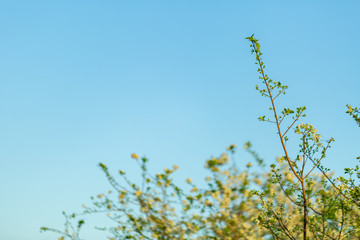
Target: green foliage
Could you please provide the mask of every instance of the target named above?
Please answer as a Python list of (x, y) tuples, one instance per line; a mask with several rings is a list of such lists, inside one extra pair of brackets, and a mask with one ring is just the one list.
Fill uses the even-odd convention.
[[(60, 240), (68, 239), (80, 240), (80, 230), (85, 222), (82, 218), (97, 213), (103, 213), (113, 222), (113, 226), (99, 228), (107, 233), (109, 239), (185, 239), (305, 239), (360, 239), (360, 188), (358, 184), (360, 173), (359, 166), (345, 169), (345, 176), (334, 178), (332, 172), (323, 166), (323, 161), (334, 139), (323, 140), (317, 129), (309, 123), (299, 123), (305, 115), (306, 107), (299, 107), (294, 110), (286, 107), (279, 113), (277, 101), (279, 96), (285, 94), (288, 87), (279, 82), (270, 79), (266, 73), (259, 41), (253, 35), (247, 38), (250, 42), (251, 51), (255, 56), (261, 86), (255, 85), (260, 94), (268, 99), (270, 104), (271, 117), (260, 116), (258, 120), (270, 122), (275, 125), (283, 152), (270, 167), (266, 167), (262, 158), (253, 150), (250, 142), (245, 143), (244, 148), (255, 160), (240, 166), (230, 161), (237, 149), (236, 145), (231, 145), (218, 157), (211, 157), (205, 162), (205, 167), (209, 172), (209, 176), (205, 179), (207, 183), (206, 187), (200, 188), (189, 178), (185, 181), (189, 187), (188, 192), (173, 182), (173, 174), (179, 167), (175, 165), (156, 174), (149, 173), (147, 166), (149, 160), (134, 153), (130, 157), (138, 163), (141, 173), (142, 184), (133, 183), (121, 169), (115, 176), (104, 163), (98, 164), (112, 187), (111, 191), (92, 197), (92, 206), (83, 206), (84, 210), (78, 214), (65, 215), (66, 221), (64, 231), (43, 227), (41, 231), (52, 231), (61, 235)], [(347, 105), (348, 112), (360, 126), (359, 109)], [(289, 153), (286, 143), (291, 144), (290, 135), (298, 143), (298, 151)], [(286, 117), (290, 121), (286, 126), (284, 121)]]
[(351, 116), (353, 117), (353, 118), (359, 126), (360, 128), (360, 115), (359, 117), (360, 112), (360, 108), (355, 107), (354, 109), (351, 105), (346, 105), (348, 109), (346, 112), (347, 113)]

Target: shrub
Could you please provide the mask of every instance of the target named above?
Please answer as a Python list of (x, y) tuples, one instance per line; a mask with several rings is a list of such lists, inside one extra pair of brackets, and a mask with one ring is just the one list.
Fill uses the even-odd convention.
[[(206, 180), (207, 184), (205, 188), (198, 187), (189, 177), (186, 181), (191, 190), (185, 191), (174, 183), (172, 174), (179, 168), (175, 165), (153, 175), (147, 169), (148, 159), (134, 153), (130, 157), (140, 165), (142, 181), (140, 185), (136, 184), (129, 179), (124, 171), (120, 170), (115, 177), (103, 162), (99, 164), (112, 188), (110, 192), (92, 197), (92, 206), (84, 207), (84, 211), (79, 214), (65, 215), (66, 221), (64, 231), (43, 227), (42, 231), (52, 231), (60, 234), (60, 239), (80, 240), (80, 230), (84, 223), (83, 216), (102, 212), (113, 221), (114, 225), (101, 229), (107, 232), (110, 239), (275, 239), (360, 239), (360, 190), (356, 179), (360, 178), (359, 166), (345, 169), (345, 177), (334, 178), (332, 172), (321, 164), (334, 139), (323, 140), (317, 129), (309, 123), (299, 123), (305, 115), (305, 106), (294, 109), (284, 107), (280, 113), (277, 101), (287, 90), (287, 86), (271, 79), (266, 75), (259, 41), (252, 36), (247, 38), (250, 42), (251, 51), (255, 56), (261, 85), (256, 87), (260, 94), (269, 100), (270, 104), (271, 117), (260, 116), (258, 120), (272, 123), (276, 129), (284, 155), (277, 158), (277, 162), (267, 167), (248, 141), (243, 147), (253, 156), (254, 161), (240, 167), (230, 160), (237, 149), (236, 145), (231, 145), (218, 157), (212, 157), (206, 161), (205, 168), (210, 172)], [(290, 139), (290, 134), (300, 142), (298, 152), (290, 153), (285, 145)], [(348, 112), (360, 126), (359, 109), (348, 105)], [(125, 184), (121, 184), (117, 177), (123, 178)]]

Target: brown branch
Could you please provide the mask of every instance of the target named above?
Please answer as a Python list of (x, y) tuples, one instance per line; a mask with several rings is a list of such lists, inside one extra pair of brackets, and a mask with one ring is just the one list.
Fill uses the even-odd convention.
[(267, 77), (264, 72), (262, 65), (261, 59), (257, 49), (253, 41), (253, 48), (255, 49), (256, 57), (256, 58), (258, 62), (261, 74), (268, 91), (270, 100), (271, 100), (272, 107), (274, 114), (278, 131), (278, 132), (280, 139), (286, 158), (287, 161), (292, 171), (296, 177), (300, 181), (302, 190), (303, 200), (304, 217), (303, 222), (304, 229), (303, 232), (303, 239), (306, 240), (307, 238), (307, 217), (308, 219), (307, 212), (307, 199), (306, 195), (304, 179), (300, 177), (296, 171), (295, 170), (291, 161), (290, 161), (283, 137), (284, 137), (287, 132), (293, 125), (298, 119), (301, 115), (301, 112), (295, 120), (287, 130), (284, 135), (282, 135), (275, 105), (268, 82), (267, 81)]
[(274, 101), (282, 92), (283, 94), (284, 90), (283, 90), (279, 91), (279, 93), (274, 97)]
[(285, 224), (283, 222), (280, 217), (278, 217), (276, 213), (271, 209), (270, 210), (277, 220), (280, 225), (280, 226), (284, 231), (284, 232), (288, 238), (289, 237), (290, 239), (294, 239), (295, 240), (295, 239), (291, 234), (289, 230)]
[(325, 156), (325, 153), (330, 146), (330, 142), (329, 141), (326, 147), (325, 147), (323, 156), (315, 163), (314, 162), (310, 157), (309, 157), (314, 164), (314, 167), (309, 171), (305, 177), (306, 179), (310, 173), (316, 168), (318, 167), (321, 161)]
[(300, 117), (302, 112), (301, 112), (293, 122), (287, 129), (283, 135), (280, 137), (284, 137), (286, 134), (291, 128)]

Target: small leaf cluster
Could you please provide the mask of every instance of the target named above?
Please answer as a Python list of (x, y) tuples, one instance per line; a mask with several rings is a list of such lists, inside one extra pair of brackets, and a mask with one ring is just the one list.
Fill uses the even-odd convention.
[(356, 107), (354, 108), (350, 105), (346, 105), (348, 109), (346, 112), (347, 113), (351, 116), (353, 117), (353, 118), (359, 126), (360, 128), (360, 108)]

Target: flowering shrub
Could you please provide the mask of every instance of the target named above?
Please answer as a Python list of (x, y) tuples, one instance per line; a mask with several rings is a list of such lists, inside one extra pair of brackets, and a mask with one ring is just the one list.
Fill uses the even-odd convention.
[[(113, 221), (113, 226), (101, 229), (107, 232), (109, 239), (159, 239), (163, 240), (174, 239), (294, 239), (360, 239), (360, 189), (356, 179), (360, 178), (359, 166), (344, 169), (347, 177), (334, 178), (333, 173), (322, 165), (326, 153), (334, 139), (323, 140), (315, 127), (307, 123), (298, 123), (305, 115), (306, 107), (299, 107), (294, 110), (285, 107), (281, 112), (277, 111), (277, 98), (286, 93), (287, 86), (271, 79), (265, 74), (264, 67), (259, 41), (252, 36), (247, 38), (254, 53), (262, 86), (255, 86), (260, 94), (270, 100), (271, 117), (260, 116), (259, 120), (275, 124), (283, 151), (283, 156), (277, 158), (277, 162), (266, 167), (263, 161), (252, 148), (250, 141), (244, 145), (244, 149), (252, 155), (255, 160), (239, 167), (229, 160), (237, 149), (237, 145), (231, 145), (218, 157), (212, 157), (206, 161), (205, 167), (209, 172), (206, 187), (200, 188), (189, 178), (185, 181), (190, 187), (190, 191), (185, 191), (174, 183), (172, 176), (179, 167), (175, 165), (156, 174), (150, 173), (147, 168), (148, 159), (133, 153), (130, 157), (137, 162), (141, 171), (142, 181), (140, 185), (133, 183), (122, 169), (114, 176), (104, 163), (98, 164), (113, 188), (105, 194), (99, 194), (92, 198), (92, 206), (83, 206), (84, 210), (79, 214), (66, 215), (65, 229), (61, 231), (56, 229), (43, 227), (42, 231), (53, 231), (60, 234), (60, 240), (69, 239), (80, 240), (80, 231), (84, 223), (83, 217), (90, 214), (103, 213)], [(300, 142), (298, 152), (290, 153), (286, 146), (290, 135)], [(360, 126), (359, 109), (348, 106), (348, 112)], [(118, 177), (122, 178), (125, 184), (120, 184)]]

